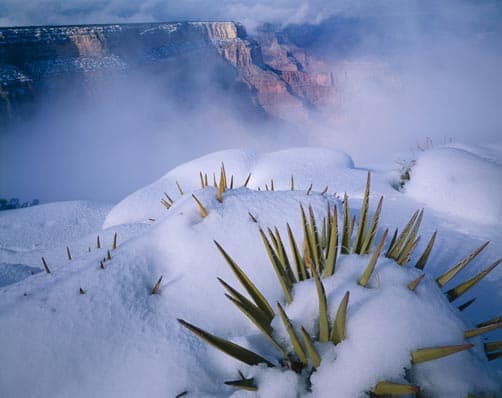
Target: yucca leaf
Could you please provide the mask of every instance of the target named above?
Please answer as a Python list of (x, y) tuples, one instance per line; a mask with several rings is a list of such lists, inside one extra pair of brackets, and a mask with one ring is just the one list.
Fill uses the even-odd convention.
[(158, 279), (151, 292), (152, 295), (158, 294), (160, 291), (160, 286), (163, 276), (161, 275), (159, 279)]
[(318, 230), (314, 212), (312, 207), (313, 206), (309, 205), (310, 230), (311, 238), (313, 243), (314, 249), (314, 261), (317, 268), (318, 273), (322, 273), (324, 266), (323, 262), (324, 258), (323, 257), (321, 245), (321, 241)]
[(70, 262), (72, 259), (72, 258), (70, 250), (68, 246), (66, 248), (67, 254), (67, 258)]
[(234, 186), (234, 177), (232, 174), (230, 182), (230, 189), (232, 190)]
[(491, 324), (496, 323), (502, 322), (502, 316), (497, 316), (493, 318), (483, 322), (479, 323), (475, 326), (480, 327), (486, 326)]
[(322, 250), (326, 250), (328, 243), (327, 223), (326, 217), (323, 217), (322, 223), (321, 238), (321, 242), (320, 240)]
[(467, 339), (478, 336), (482, 334), (502, 328), (502, 322), (498, 322), (500, 323), (493, 323), (489, 325), (469, 330), (465, 331), (464, 334), (465, 339)]
[(274, 182), (272, 178), (270, 183), (271, 191), (275, 191)]
[(358, 282), (359, 285), (366, 287), (373, 272), (377, 261), (379, 257), (385, 242), (388, 233), (388, 229), (386, 229), (382, 237), (375, 250), (371, 256), (369, 263)]
[(165, 191), (164, 194), (167, 199), (168, 203), (172, 205), (174, 202), (174, 201)]
[(249, 173), (243, 185), (245, 187), (247, 187), (251, 177), (251, 173)]
[(224, 295), (252, 322), (270, 341), (279, 351), (282, 354), (284, 358), (287, 358), (288, 354), (284, 347), (274, 338), (272, 334), (273, 330), (269, 323), (264, 319), (260, 318), (256, 318), (254, 312), (252, 312), (252, 307), (250, 308), (245, 305), (238, 300), (228, 294)]
[(351, 246), (351, 237), (352, 233), (351, 229), (350, 212), (348, 205), (348, 198), (347, 193), (344, 193), (343, 206), (343, 218), (342, 237), (342, 241), (341, 254), (349, 254)]
[(100, 269), (105, 269), (103, 261), (100, 261)]
[(427, 245), (426, 248), (421, 256), (417, 262), (415, 266), (415, 268), (422, 270), (423, 270), (427, 262), (430, 255), (432, 249), (434, 245), (437, 233), (437, 231), (435, 231), (432, 236)]
[(350, 293), (351, 292), (347, 291), (341, 301), (336, 314), (335, 320), (332, 327), (330, 339), (335, 345), (338, 344), (345, 339), (346, 333), (346, 317), (347, 309)]
[(291, 191), (294, 191), (295, 187), (293, 174), (292, 176), (291, 174), (290, 187)]
[(249, 211), (248, 214), (253, 222), (256, 223), (258, 223), (257, 218), (254, 216)]
[(304, 246), (304, 257), (309, 259), (315, 266), (315, 246), (311, 232), (310, 226), (308, 223), (305, 212), (302, 205), (300, 205), (302, 222), (303, 229), (304, 235), (304, 242), (306, 243)]
[(253, 377), (248, 379), (244, 379), (232, 381), (225, 381), (224, 384), (240, 389), (250, 391), (256, 391), (259, 389), (258, 388)]
[(184, 391), (180, 393), (175, 396), (175, 398), (180, 398), (188, 394), (188, 391)]
[(499, 264), (502, 262), (502, 259), (499, 259), (488, 267), (466, 282), (462, 283), (446, 292), (448, 298), (450, 302), (454, 301), (456, 299), (466, 292), (474, 286), (481, 280)]
[(272, 363), (259, 355), (239, 345), (211, 334), (181, 319), (177, 319), (179, 323), (203, 340), (209, 344), (230, 356), (240, 361), (249, 365), (257, 365), (263, 363), (270, 367), (274, 366)]
[(217, 193), (217, 201), (221, 203), (223, 203), (223, 194), (225, 190), (226, 181), (225, 180), (224, 169), (223, 166), (220, 172), (220, 176)]
[(84, 289), (81, 287), (79, 288), (79, 292), (82, 296), (83, 295), (86, 293)]
[(412, 216), (403, 230), (399, 235), (392, 246), (389, 249), (387, 257), (394, 259), (397, 259), (408, 236), (412, 227), (416, 220), (420, 211), (417, 210)]
[(107, 257), (106, 258), (108, 261), (112, 259), (111, 254), (109, 250), (107, 250)]
[(398, 228), (396, 228), (393, 235), (386, 253), (385, 252), (385, 257), (390, 258), (390, 252), (391, 250), (394, 246), (396, 242), (398, 234)]
[(198, 206), (202, 216), (204, 218), (208, 216), (208, 213), (206, 209), (202, 204), (198, 198), (193, 194), (192, 193), (192, 197), (195, 201)]
[(238, 301), (258, 320), (262, 321), (266, 325), (270, 325), (272, 318), (259, 307), (250, 300), (228, 284), (220, 278), (217, 278), (218, 280), (232, 297), (234, 297)]
[[(330, 223), (331, 227), (329, 231), (329, 241), (327, 249), (326, 267), (325, 272), (325, 276), (328, 277), (334, 274), (336, 268), (338, 245), (338, 221), (337, 208), (334, 204), (333, 217)], [(328, 218), (329, 220), (329, 213)]]
[(292, 298), (291, 293), (292, 284), (289, 280), (283, 267), (277, 255), (271, 245), (262, 229), (260, 227), (259, 231), (261, 236), (268, 256), (273, 267), (282, 289), (288, 304), (292, 302)]
[(277, 303), (278, 311), (281, 319), (284, 325), (289, 337), (296, 355), (302, 364), (305, 366), (307, 365), (307, 358), (299, 339), (295, 331), (291, 322), (287, 316), (283, 308), (280, 303)]
[(420, 388), (414, 385), (406, 384), (395, 383), (386, 381), (382, 381), (377, 384), (373, 392), (377, 396), (394, 396), (407, 395), (419, 392)]
[(317, 368), (319, 367), (321, 362), (321, 358), (310, 336), (307, 332), (302, 326), (301, 328), (301, 332), (304, 343), (308, 356), (310, 359), (313, 368)]
[(313, 187), (313, 184), (311, 183), (306, 192), (307, 197), (309, 195), (310, 195), (311, 192)]
[(324, 287), (317, 271), (314, 266), (312, 270), (313, 277), (315, 282), (318, 297), (319, 307), (319, 342), (329, 342), (329, 322), (327, 310), (327, 300)]
[(46, 261), (44, 257), (41, 257), (41, 258), (45, 272), (48, 274), (52, 273), (51, 272)]
[(183, 189), (182, 190), (181, 186), (178, 181), (176, 181), (176, 185), (181, 196), (185, 195), (184, 194)]
[(268, 316), (271, 320), (274, 316), (274, 312), (272, 308), (262, 293), (258, 290), (254, 284), (247, 276), (244, 272), (226, 252), (217, 241), (213, 241), (222, 255), (227, 262), (239, 281), (247, 292), (252, 298), (256, 305), (262, 309)]
[(367, 233), (361, 249), (361, 254), (369, 254), (375, 238), (377, 232), (379, 220), (382, 208), (383, 202), (383, 196), (381, 196), (371, 222), (368, 233)]
[(454, 265), (454, 266), (439, 277), (436, 280), (440, 287), (446, 285), (451, 279), (474, 259), (489, 243), (489, 240), (475, 250), (465, 258)]
[(99, 235), (97, 235), (96, 242), (96, 248), (99, 248), (97, 249), (101, 248), (101, 244)]
[(420, 236), (419, 236), (414, 240), (407, 240), (399, 256), (396, 260), (397, 264), (402, 265), (400, 266), (406, 265), (409, 261), (413, 252), (415, 249), (417, 245), (420, 240)]
[(476, 297), (473, 298), (467, 301), (459, 306), (458, 305), (458, 310), (461, 311), (463, 311), (470, 306), (470, 305), (474, 303), (476, 299)]
[(413, 364), (416, 364), (428, 361), (437, 359), (454, 354), (455, 353), (470, 349), (475, 346), (473, 344), (460, 344), (462, 345), (439, 346), (440, 347), (425, 348), (417, 350), (411, 353), (411, 360)]
[(203, 175), (202, 172), (199, 172), (200, 181), (201, 189), (204, 189), (205, 188)]
[(414, 291), (419, 284), (425, 276), (425, 274), (423, 274), (421, 275), (409, 283), (407, 286), (410, 291)]
[(484, 350), (487, 354), (488, 353), (495, 351), (502, 350), (502, 341), (494, 341), (496, 342), (492, 342), (484, 343)]
[(368, 170), (365, 189), (362, 203), (361, 208), (356, 236), (353, 249), (353, 252), (357, 254), (361, 254), (363, 244), (366, 238), (368, 219), (369, 199), (369, 195), (371, 179), (371, 175)]
[(113, 250), (115, 250), (117, 247), (117, 233), (115, 233), (113, 238), (112, 249)]
[(277, 251), (282, 264), (288, 278), (292, 284), (296, 283), (297, 281), (296, 277), (293, 271), (282, 240), (279, 230), (275, 226), (275, 237), (277, 244)]
[(295, 264), (298, 278), (299, 282), (300, 281), (308, 279), (308, 276), (305, 267), (305, 265), (295, 240), (289, 224), (287, 224), (287, 229), (288, 237)]
[(320, 193), (321, 195), (325, 195), (328, 191), (328, 186), (326, 186)]

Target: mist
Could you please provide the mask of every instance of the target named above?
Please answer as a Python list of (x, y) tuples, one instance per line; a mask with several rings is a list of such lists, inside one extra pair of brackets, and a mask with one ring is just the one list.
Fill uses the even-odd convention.
[(85, 95), (77, 89), (61, 90), (38, 100), (29, 115), (6, 134), (0, 134), (0, 196), (19, 197), (23, 200), (38, 198), (44, 201), (82, 199), (116, 202), (129, 193), (154, 180), (178, 164), (213, 151), (230, 148), (249, 148), (266, 151), (301, 145), (335, 147), (347, 151), (359, 165), (392, 164), (399, 158), (416, 156), (417, 147), (429, 139), (436, 145), (452, 141), (486, 145), (501, 141), (502, 65), (502, 5), (496, 1), (401, 2), (337, 2), (336, 7), (325, 1), (304, 2), (298, 1), (251, 2), (227, 1), (215, 4), (199, 1), (168, 4), (158, 1), (97, 0), (92, 2), (29, 1), (5, 0), (0, 4), (0, 25), (125, 22), (199, 19), (203, 20), (230, 19), (242, 21), (251, 34), (264, 22), (273, 22), (279, 31), (299, 31), (295, 38), (310, 51), (323, 59), (335, 78), (335, 93), (305, 121), (277, 120), (257, 111), (238, 87), (228, 87), (233, 71), (223, 65), (211, 65), (206, 68), (169, 67), (162, 75), (148, 71), (98, 80)]

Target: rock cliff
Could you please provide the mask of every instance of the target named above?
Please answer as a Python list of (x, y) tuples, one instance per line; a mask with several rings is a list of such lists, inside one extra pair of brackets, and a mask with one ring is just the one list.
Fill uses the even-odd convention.
[(63, 89), (69, 86), (84, 86), (88, 80), (118, 73), (127, 73), (143, 68), (163, 68), (163, 63), (176, 64), (176, 60), (190, 58), (192, 64), (197, 63), (203, 69), (205, 63), (211, 60), (223, 60), (234, 72), (225, 78), (243, 86), (252, 103), (271, 116), (290, 121), (307, 118), (309, 111), (325, 98), (333, 90), (332, 79), (325, 65), (315, 59), (310, 59), (305, 49), (289, 44), (283, 38), (280, 43), (271, 26), (262, 28), (251, 38), (240, 23), (231, 22), (179, 22), (175, 23), (151, 23), (129, 24), (0, 28), (0, 120), (14, 119), (20, 109), (45, 93)]

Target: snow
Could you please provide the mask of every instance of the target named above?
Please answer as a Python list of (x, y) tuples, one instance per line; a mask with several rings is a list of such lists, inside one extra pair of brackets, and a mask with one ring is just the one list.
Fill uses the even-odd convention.
[[(438, 242), (426, 271), (428, 275), (414, 293), (405, 286), (420, 273), (411, 267), (400, 267), (382, 256), (367, 289), (356, 284), (368, 262), (368, 256), (342, 256), (332, 277), (324, 279), (330, 317), (334, 318), (339, 302), (348, 289), (347, 339), (337, 345), (316, 343), (323, 363), (311, 377), (312, 392), (305, 391), (304, 376), (288, 370), (245, 365), (210, 347), (178, 324), (177, 317), (251, 349), (277, 364), (278, 354), (265, 337), (226, 299), (216, 276), (241, 290), (237, 280), (212, 242), (216, 239), (251, 278), (271, 303), (281, 302), (296, 328), (303, 325), (313, 337), (317, 332), (317, 294), (312, 279), (294, 285), (293, 302), (287, 306), (257, 229), (277, 226), (284, 238), (288, 222), (299, 243), (302, 239), (300, 204), (312, 206), (318, 220), (324, 215), (327, 204), (341, 206), (338, 196), (347, 190), (352, 214), (358, 216), (367, 170), (356, 168), (349, 156), (339, 151), (301, 148), (266, 154), (237, 150), (217, 152), (177, 167), (156, 182), (136, 192), (114, 206), (77, 202), (62, 202), (0, 213), (1, 261), (21, 274), (14, 282), (1, 276), (0, 290), (0, 391), (2, 396), (45, 397), (117, 397), (174, 396), (188, 390), (187, 397), (331, 397), (360, 398), (380, 380), (404, 382), (404, 368), (412, 368), (415, 382), (438, 397), (462, 397), (480, 390), (502, 391), (500, 369), (485, 360), (480, 337), (470, 340), (478, 345), (472, 350), (411, 367), (410, 352), (423, 347), (464, 343), (463, 331), (500, 313), (500, 268), (492, 272), (475, 292), (479, 301), (463, 314), (447, 302), (433, 279), (480, 244), (488, 235), (494, 242), (455, 281), (462, 281), (501, 255), (502, 232), (499, 227), (470, 222), (426, 203), (419, 253), (434, 230), (439, 228)], [(405, 194), (392, 189), (387, 172), (372, 173), (371, 212), (381, 194), (386, 195), (379, 236), (386, 227), (401, 229), (418, 204), (408, 189)], [(223, 203), (217, 202), (215, 188), (199, 189), (199, 172), (218, 173), (222, 162), (236, 181), (236, 188), (223, 193)], [(238, 369), (258, 382), (259, 395), (225, 386), (224, 381), (238, 379)], [(52, 272), (31, 274), (28, 267), (40, 267), (40, 256), (45, 255)], [(288, 337), (279, 319), (271, 323), (279, 340), (288, 345)], [(166, 190), (176, 201), (168, 211), (158, 202)], [(192, 191), (210, 213), (203, 219), (191, 195)], [(161, 294), (151, 295), (151, 288), (162, 274)], [(105, 270), (98, 267), (109, 249), (113, 259), (104, 262)], [(110, 248), (114, 233), (120, 238), (116, 251)], [(414, 171), (410, 185), (426, 175)], [(273, 177), (276, 191), (263, 190)], [(75, 253), (71, 261), (66, 259), (66, 245)], [(253, 175), (247, 188), (241, 186), (250, 171)], [(291, 173), (295, 178), (295, 191), (289, 190)], [(96, 234), (101, 236), (102, 248), (96, 248)], [(183, 187), (184, 195), (177, 194), (176, 181)], [(416, 167), (427, 163), (425, 152)], [(311, 182), (314, 187), (309, 196), (305, 192)], [(490, 333), (489, 341), (498, 340), (496, 333)], [(329, 184), (328, 195), (319, 194)], [(474, 164), (482, 168), (486, 159)], [(259, 221), (255, 224), (248, 213)]]
[(478, 223), (499, 224), (502, 220), (502, 202), (500, 198), (502, 194), (502, 163), (498, 162), (493, 156), (487, 157), (479, 151), (467, 150), (465, 146), (441, 147), (426, 151), (418, 158), (416, 167), (413, 169), (410, 183), (406, 187), (406, 194), (436, 210), (449, 213)]

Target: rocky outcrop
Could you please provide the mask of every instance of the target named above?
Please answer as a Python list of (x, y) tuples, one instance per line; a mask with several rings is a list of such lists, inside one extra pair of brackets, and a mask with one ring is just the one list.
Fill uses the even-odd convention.
[(306, 119), (310, 109), (324, 100), (333, 90), (330, 73), (322, 62), (310, 58), (306, 50), (285, 42), (279, 42), (272, 29), (263, 29), (250, 38), (242, 25), (232, 22), (179, 22), (175, 23), (161, 23), (5, 28), (0, 28), (0, 118), (9, 119), (14, 117), (18, 108), (45, 92), (64, 87), (70, 80), (72, 85), (85, 85), (87, 80), (119, 72), (131, 72), (140, 68), (162, 67), (163, 62), (189, 57), (202, 68), (208, 60), (220, 58), (235, 70), (232, 80), (247, 87), (247, 92), (255, 106), (264, 110), (271, 116), (289, 120)]

